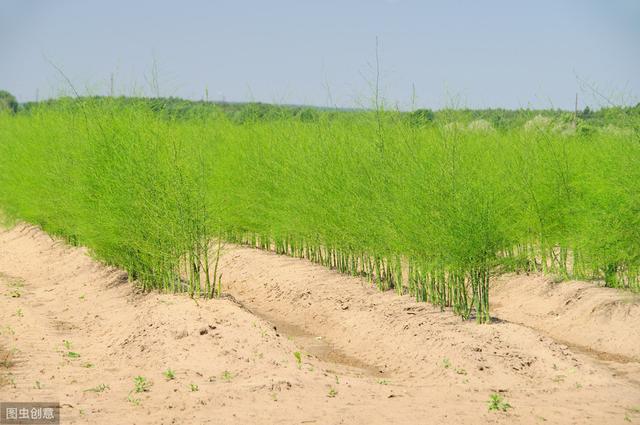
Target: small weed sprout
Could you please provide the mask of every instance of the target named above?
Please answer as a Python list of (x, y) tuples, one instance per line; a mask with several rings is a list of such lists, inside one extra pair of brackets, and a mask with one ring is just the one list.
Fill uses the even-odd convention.
[(640, 407), (629, 407), (631, 408), (627, 408), (625, 413), (624, 420), (628, 422), (631, 422), (632, 420), (632, 415), (635, 415), (640, 414)]
[(500, 411), (504, 412), (513, 407), (509, 403), (505, 402), (502, 396), (498, 393), (494, 393), (490, 395), (488, 403), (488, 411)]
[(226, 370), (222, 373), (221, 378), (226, 382), (230, 382), (233, 377), (232, 373), (227, 370)]
[(127, 401), (136, 406), (140, 405), (141, 400), (132, 396), (132, 394), (129, 394), (127, 398)]
[(190, 386), (190, 390), (191, 392), (195, 392), (199, 391), (199, 386), (196, 384), (191, 383)]
[(336, 397), (338, 393), (336, 389), (332, 387), (331, 387), (328, 393), (327, 397), (331, 398), (335, 398)]
[(451, 363), (449, 359), (445, 357), (442, 361), (443, 365), (444, 368), (447, 369), (451, 367)]
[(138, 376), (134, 378), (134, 392), (136, 393), (149, 392), (150, 390), (151, 384), (145, 377), (141, 376)]
[(170, 368), (163, 372), (163, 374), (167, 381), (169, 381), (175, 379), (175, 372), (171, 369)]
[(302, 357), (300, 352), (298, 351), (297, 351), (293, 353), (296, 360), (296, 362), (298, 369), (300, 369), (302, 364)]
[(110, 388), (108, 385), (104, 384), (100, 384), (95, 387), (84, 390), (84, 392), (91, 392), (100, 393), (105, 391), (109, 389)]

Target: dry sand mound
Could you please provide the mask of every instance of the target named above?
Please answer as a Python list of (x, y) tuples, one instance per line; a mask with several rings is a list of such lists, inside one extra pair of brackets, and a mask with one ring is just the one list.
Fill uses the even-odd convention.
[(534, 328), (570, 345), (575, 349), (585, 351), (604, 360), (612, 359), (621, 362), (640, 362), (640, 295), (609, 288), (599, 287), (589, 283), (576, 281), (555, 283), (540, 276), (523, 276), (504, 276), (493, 283), (491, 297), (493, 314), (510, 321)]
[[(519, 317), (527, 326), (504, 322), (483, 326), (462, 322), (452, 315), (403, 297), (378, 293), (359, 282), (304, 261), (245, 248), (232, 248), (221, 258), (227, 300), (195, 301), (185, 296), (140, 294), (133, 290), (122, 273), (94, 262), (83, 249), (69, 248), (33, 227), (21, 226), (0, 235), (0, 401), (61, 401), (64, 424), (206, 424), (301, 424), (354, 424), (527, 423), (592, 424), (640, 422), (640, 366), (623, 344), (603, 341), (595, 349), (601, 353), (614, 346), (613, 354), (627, 356), (606, 361), (583, 350), (576, 351), (551, 339), (558, 327), (544, 328), (542, 334), (526, 316)], [(505, 412), (488, 412), (487, 399), (496, 391), (513, 407)], [(153, 384), (145, 392), (133, 392), (135, 376), (143, 376)], [(611, 314), (611, 326), (625, 327), (629, 316)], [(168, 381), (162, 372), (171, 368), (176, 378)], [(582, 321), (579, 326), (600, 326), (600, 321)], [(3, 353), (12, 353), (12, 360), (2, 363)], [(508, 313), (506, 300), (496, 310)], [(301, 364), (296, 361), (295, 352), (301, 352)], [(579, 315), (579, 308), (565, 319)], [(634, 306), (627, 315), (637, 314)]]

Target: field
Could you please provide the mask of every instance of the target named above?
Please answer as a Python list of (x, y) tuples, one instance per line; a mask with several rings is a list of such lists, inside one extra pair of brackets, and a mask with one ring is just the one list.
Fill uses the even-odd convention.
[(531, 114), (516, 125), (499, 127), (484, 119), (462, 120), (453, 111), (447, 122), (393, 111), (304, 111), (264, 116), (259, 108), (230, 115), (219, 109), (184, 116), (167, 112), (144, 100), (80, 99), (33, 106), (21, 113), (0, 115), (0, 206), (6, 226), (0, 237), (0, 281), (3, 293), (1, 349), (6, 352), (0, 390), (30, 399), (42, 391), (61, 400), (70, 423), (109, 423), (109, 416), (137, 412), (134, 423), (180, 423), (181, 412), (194, 423), (253, 423), (422, 423), (427, 417), (435, 423), (626, 423), (640, 420), (640, 336), (636, 328), (640, 313), (640, 120), (637, 114), (620, 115), (615, 121), (588, 126), (580, 117)]
[(635, 130), (584, 129), (534, 118), (523, 126), (499, 132), (482, 125), (419, 125), (382, 111), (342, 115), (262, 120), (250, 115), (239, 124), (220, 115), (182, 120), (161, 117), (145, 104), (87, 101), (42, 108), (16, 118), (5, 116), (0, 124), (0, 203), (9, 217), (26, 220), (77, 245), (87, 246), (101, 261), (120, 267), (144, 287), (212, 296), (220, 278), (209, 266), (216, 240), (241, 243), (311, 260), (342, 272), (366, 277), (375, 286), (449, 308), (466, 319), (473, 315), (480, 324), (489, 321), (488, 283), (492, 274), (514, 271), (538, 271), (574, 279), (603, 280), (607, 286), (639, 290), (640, 252), (640, 147), (634, 121), (628, 125)]

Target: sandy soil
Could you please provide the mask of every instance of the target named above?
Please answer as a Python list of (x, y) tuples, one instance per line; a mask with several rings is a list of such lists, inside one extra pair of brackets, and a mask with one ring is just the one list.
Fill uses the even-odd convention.
[(576, 281), (555, 283), (541, 276), (522, 276), (504, 276), (493, 282), (491, 298), (492, 302), (491, 311), (500, 318), (534, 328), (552, 337), (556, 340), (565, 342), (575, 350), (586, 351), (604, 360), (612, 359), (622, 363), (631, 361), (640, 363), (640, 295), (609, 288), (599, 287), (589, 283)]
[[(505, 276), (494, 284), (496, 324), (480, 326), (405, 297), (379, 293), (354, 278), (342, 276), (308, 262), (246, 248), (229, 247), (221, 260), (225, 300), (195, 301), (185, 296), (140, 294), (133, 290), (122, 272), (102, 266), (81, 249), (67, 247), (33, 227), (22, 226), (0, 233), (0, 401), (60, 401), (65, 424), (281, 424), (375, 424), (516, 423), (591, 424), (640, 422), (640, 333), (630, 325), (638, 322), (638, 298), (576, 282), (553, 285), (539, 277)], [(488, 398), (495, 391), (513, 407), (504, 412), (488, 411)], [(152, 383), (146, 392), (133, 392), (135, 376), (143, 376)], [(171, 368), (176, 377), (169, 381), (162, 373)], [(296, 359), (295, 352), (301, 352), (301, 364)]]

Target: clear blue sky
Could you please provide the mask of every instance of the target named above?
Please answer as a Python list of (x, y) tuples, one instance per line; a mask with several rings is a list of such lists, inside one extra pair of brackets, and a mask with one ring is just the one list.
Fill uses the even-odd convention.
[(0, 89), (7, 89), (22, 101), (55, 96), (68, 91), (64, 81), (47, 60), (59, 65), (82, 93), (105, 94), (110, 90), (110, 75), (114, 75), (116, 94), (151, 93), (149, 83), (156, 68), (161, 95), (202, 99), (207, 88), (211, 100), (245, 101), (249, 100), (285, 103), (348, 106), (366, 105), (373, 94), (367, 82), (375, 78), (375, 38), (380, 40), (381, 88), (387, 102), (405, 109), (410, 107), (414, 86), (417, 106), (436, 108), (452, 104), (470, 107), (558, 107), (572, 109), (576, 92), (580, 92), (580, 103), (597, 106), (601, 103), (582, 82), (587, 82), (617, 102), (636, 103), (640, 94), (640, 0), (565, 1), (561, 0), (511, 1), (324, 0), (222, 1), (65, 1), (1, 0), (0, 5)]

